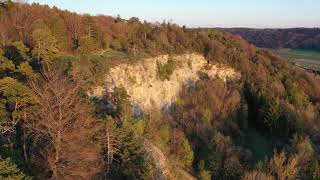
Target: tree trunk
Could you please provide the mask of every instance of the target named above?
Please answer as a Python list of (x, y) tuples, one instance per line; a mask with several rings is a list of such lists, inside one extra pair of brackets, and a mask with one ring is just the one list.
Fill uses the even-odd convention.
[(23, 148), (24, 158), (26, 163), (28, 167), (27, 169), (29, 170), (29, 164), (27, 152), (26, 145), (26, 137), (25, 130), (23, 130)]
[(133, 48), (134, 56), (136, 56), (136, 45), (134, 43)]
[(57, 135), (57, 140), (55, 144), (56, 144), (55, 149), (55, 158), (54, 163), (52, 168), (53, 174), (53, 178), (57, 180), (59, 179), (59, 166), (60, 156), (61, 146), (60, 148), (61, 142), (61, 132), (59, 131)]
[(38, 49), (39, 47), (38, 52), (38, 63), (40, 66), (40, 52), (41, 44), (39, 40), (38, 45)]
[[(27, 170), (30, 171), (29, 160), (27, 152), (26, 142), (27, 136), (24, 128), (22, 129), (23, 131), (23, 138), (22, 136), (23, 140), (22, 139), (23, 143), (23, 149), (24, 159), (26, 163), (27, 167)], [(26, 112), (24, 112), (24, 120), (28, 119), (27, 118)]]

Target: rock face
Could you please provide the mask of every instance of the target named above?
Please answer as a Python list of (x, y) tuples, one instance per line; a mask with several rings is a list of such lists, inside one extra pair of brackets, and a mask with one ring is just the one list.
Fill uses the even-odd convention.
[(147, 151), (147, 158), (148, 158), (152, 161), (154, 180), (173, 180), (177, 179), (190, 180), (196, 180), (196, 178), (182, 168), (178, 166), (175, 166), (169, 162), (164, 153), (157, 147), (151, 142), (147, 139), (143, 139), (143, 144)]
[(171, 176), (169, 168), (166, 161), (167, 161), (165, 156), (161, 150), (159, 149), (147, 139), (144, 139), (143, 141), (143, 145), (144, 145), (146, 149), (148, 154), (148, 159), (149, 157), (152, 163), (155, 179), (160, 180), (165, 180), (169, 177)]
[[(135, 107), (144, 111), (148, 111), (152, 108), (163, 108), (168, 107), (171, 103), (175, 101), (180, 91), (184, 85), (191, 83), (199, 79), (199, 72), (205, 73), (210, 77), (216, 77), (224, 80), (229, 79), (238, 78), (241, 76), (234, 69), (221, 66), (212, 65), (209, 67), (206, 59), (202, 56), (194, 54), (186, 54), (184, 55), (179, 55), (173, 56), (165, 55), (143, 60), (135, 65), (129, 64), (122, 64), (110, 69), (110, 70), (106, 77), (105, 87), (97, 87), (91, 95), (92, 96), (102, 96), (105, 90), (112, 92), (115, 87), (124, 87), (131, 98), (131, 101)], [(157, 63), (164, 65), (170, 59), (174, 60), (177, 65), (169, 80), (162, 80), (157, 77), (158, 68)]]

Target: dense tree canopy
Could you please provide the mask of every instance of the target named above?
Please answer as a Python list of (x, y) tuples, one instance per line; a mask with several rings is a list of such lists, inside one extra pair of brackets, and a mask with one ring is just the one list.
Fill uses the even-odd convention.
[[(0, 178), (27, 179), (26, 173), (36, 179), (151, 179), (157, 177), (157, 168), (150, 152), (144, 142), (150, 142), (165, 158), (173, 172), (171, 176), (177, 179), (184, 174), (203, 179), (320, 179), (319, 157), (320, 127), (320, 77), (288, 63), (284, 60), (265, 51), (254, 47), (241, 38), (230, 34), (214, 30), (198, 29), (190, 29), (166, 22), (153, 24), (140, 21), (137, 17), (126, 20), (119, 17), (82, 15), (37, 4), (14, 3), (7, 1), (0, 3), (0, 157), (14, 157), (16, 165), (10, 159), (0, 158)], [(98, 99), (87, 96), (98, 85), (103, 84), (105, 75), (111, 67), (121, 63), (139, 63), (141, 58), (167, 54), (197, 53), (204, 56), (207, 61), (206, 68), (210, 69), (213, 64), (231, 67), (241, 74), (240, 79), (224, 81), (218, 78), (210, 78), (207, 74), (198, 72), (200, 78), (191, 86), (184, 86), (176, 100), (169, 108), (163, 110), (155, 109), (137, 114), (133, 113), (133, 107), (126, 89), (122, 87), (115, 87), (113, 93), (107, 93)], [(158, 63), (156, 75), (162, 81), (170, 81), (170, 77), (179, 66), (173, 58), (165, 64)]]

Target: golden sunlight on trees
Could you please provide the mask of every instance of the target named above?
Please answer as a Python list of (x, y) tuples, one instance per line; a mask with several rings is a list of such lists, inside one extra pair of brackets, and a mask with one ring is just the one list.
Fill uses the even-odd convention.
[(45, 68), (40, 79), (31, 81), (30, 85), (35, 95), (34, 100), (36, 103), (36, 108), (29, 112), (28, 119), (26, 126), (30, 131), (30, 136), (35, 145), (45, 147), (42, 152), (49, 165), (53, 178), (58, 179), (65, 177), (81, 179), (88, 179), (96, 174), (100, 170), (99, 147), (92, 142), (90, 137), (93, 133), (93, 121), (90, 115), (88, 107), (79, 96), (80, 84), (69, 79), (63, 72), (63, 68), (55, 69)]
[(296, 156), (297, 155), (294, 155), (288, 158), (286, 158), (286, 156), (284, 152), (280, 152), (282, 153), (276, 153), (270, 161), (269, 164), (270, 168), (270, 172), (274, 175), (280, 180), (292, 179), (296, 179), (298, 171), (298, 160)]
[(31, 178), (27, 176), (22, 172), (21, 171), (17, 166), (17, 165), (13, 163), (11, 159), (9, 158), (3, 159), (0, 155), (0, 179), (3, 180), (31, 180)]
[(41, 58), (44, 62), (50, 62), (58, 52), (57, 46), (57, 42), (54, 36), (52, 36), (52, 35), (49, 28), (48, 28), (44, 25), (40, 25), (40, 27), (34, 30), (32, 34), (32, 36), (34, 43), (34, 48), (32, 52), (33, 56), (37, 58), (40, 63)]
[[(297, 179), (320, 180), (320, 73), (299, 67), (262, 48), (258, 48), (241, 38), (217, 28), (194, 28), (182, 27), (172, 22), (155, 23), (143, 22), (134, 17), (127, 20), (120, 17), (100, 15), (79, 14), (46, 5), (22, 1), (0, 1), (0, 179), (10, 180), (15, 179), (80, 179), (164, 179), (173, 177), (177, 179), (266, 180), (292, 180)], [(320, 48), (319, 29), (315, 28), (309, 29), (299, 28), (290, 30), (260, 30), (267, 34), (251, 31), (259, 36), (252, 38), (262, 40), (269, 45), (297, 37), (288, 44), (306, 48)], [(144, 109), (140, 100), (136, 100), (135, 93), (141, 96), (159, 96), (149, 101), (150, 108)], [(206, 58), (204, 63), (193, 63), (187, 59), (178, 63), (174, 60), (175, 56), (184, 57), (196, 57)], [(132, 72), (145, 75), (131, 77), (126, 69), (116, 70), (123, 65), (139, 67)], [(187, 67), (190, 72), (189, 77), (181, 73), (181, 67)], [(128, 84), (124, 81), (115, 82), (117, 76), (123, 76), (128, 79)], [(162, 80), (154, 85), (146, 75)], [(174, 95), (168, 104), (163, 102), (169, 95)], [(169, 56), (167, 63), (159, 63), (164, 56)], [(172, 87), (180, 89), (179, 94), (170, 92)], [(149, 93), (149, 88), (160, 88)], [(210, 76), (211, 72), (216, 72), (217, 76)], [(153, 104), (164, 104), (160, 108)], [(295, 33), (286, 35), (287, 31)], [(178, 76), (172, 78), (173, 73)], [(166, 89), (167, 93), (160, 89)], [(236, 75), (232, 78), (231, 73)]]

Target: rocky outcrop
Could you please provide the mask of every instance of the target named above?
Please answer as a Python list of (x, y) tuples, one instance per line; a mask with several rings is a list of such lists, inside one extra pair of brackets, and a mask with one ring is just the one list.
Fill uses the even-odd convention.
[[(208, 66), (207, 60), (202, 56), (195, 54), (187, 54), (183, 55), (179, 55), (173, 56), (165, 55), (147, 59), (135, 64), (121, 64), (115, 67), (111, 68), (106, 77), (105, 87), (97, 87), (91, 95), (94, 96), (102, 96), (105, 90), (112, 92), (115, 86), (121, 86), (125, 88), (130, 96), (134, 107), (138, 107), (143, 110), (148, 110), (154, 107), (157, 108), (165, 108), (175, 101), (179, 92), (185, 84), (191, 83), (199, 79), (199, 72), (205, 73), (210, 77), (216, 77), (225, 80), (229, 78), (239, 78), (240, 74), (233, 69), (219, 65), (212, 65)], [(173, 59), (177, 65), (177, 67), (171, 75), (169, 80), (162, 80), (157, 77), (157, 72), (158, 70), (157, 63), (166, 64), (169, 59)]]
[(151, 161), (153, 166), (154, 175), (155, 179), (160, 180), (165, 180), (171, 177), (171, 175), (166, 161), (167, 161), (165, 156), (159, 148), (158, 148), (148, 140), (144, 138), (143, 143), (143, 144), (147, 151), (148, 157)]
[[(240, 78), (240, 74), (233, 69), (222, 65), (209, 65), (207, 61), (203, 56), (195, 54), (186, 54), (173, 56), (165, 55), (142, 60), (135, 64), (120, 64), (110, 69), (109, 73), (106, 75), (105, 86), (96, 87), (90, 95), (98, 97), (103, 95), (105, 91), (112, 92), (115, 87), (124, 87), (129, 95), (134, 106), (132, 107), (138, 107), (143, 111), (147, 111), (154, 107), (160, 109), (170, 106), (171, 103), (175, 101), (184, 85), (191, 85), (200, 78), (199, 74), (205, 74), (213, 78), (219, 78), (223, 80)], [(148, 156), (152, 162), (155, 178), (160, 180), (173, 179), (183, 179), (192, 180), (197, 179), (180, 167), (174, 167), (166, 158), (163, 152), (147, 139), (143, 139), (143, 145), (146, 147)], [(175, 63), (176, 67), (168, 79), (163, 80), (157, 76), (158, 72), (158, 64), (165, 65), (171, 58)]]
[(180, 167), (178, 166), (173, 167), (173, 165), (169, 163), (166, 157), (162, 151), (147, 139), (143, 139), (143, 144), (147, 151), (148, 158), (151, 160), (153, 168), (153, 172), (154, 178), (156, 180), (173, 180), (177, 179), (190, 180), (196, 180), (196, 178)]

